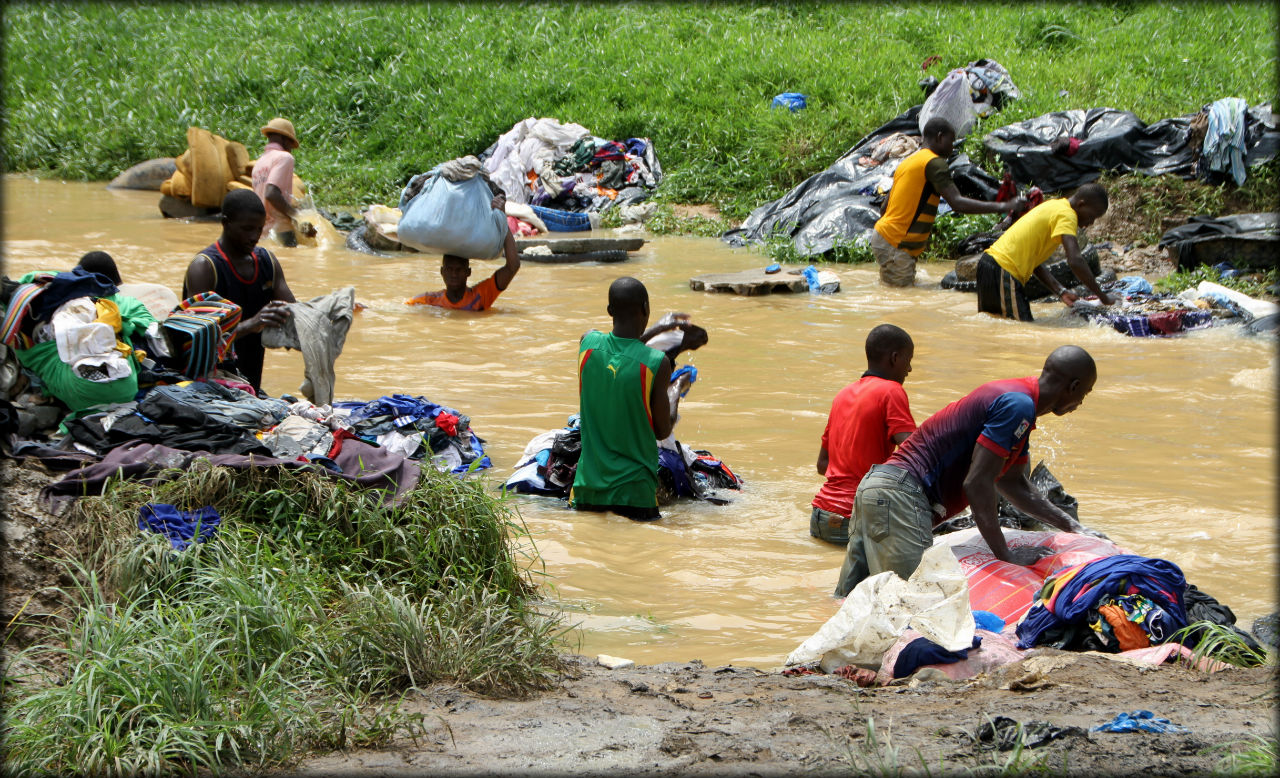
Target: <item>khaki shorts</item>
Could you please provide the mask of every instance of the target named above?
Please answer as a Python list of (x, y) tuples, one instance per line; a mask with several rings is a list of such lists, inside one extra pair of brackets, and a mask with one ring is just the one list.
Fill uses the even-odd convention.
[(918, 481), (905, 470), (891, 465), (874, 465), (860, 483), (856, 494), (846, 554), (834, 595), (843, 598), (865, 578), (890, 570), (905, 580), (914, 572), (923, 554), (932, 544), (933, 513), (930, 502)]
[(879, 232), (873, 229), (869, 241), (870, 248), (880, 267), (880, 280), (887, 285), (902, 287), (914, 285), (916, 263), (916, 258), (903, 250), (892, 246), (881, 236)]

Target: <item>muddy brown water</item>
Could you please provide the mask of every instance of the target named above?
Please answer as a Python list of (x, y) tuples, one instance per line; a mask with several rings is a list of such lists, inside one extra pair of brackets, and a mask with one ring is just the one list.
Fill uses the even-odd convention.
[[(286, 249), (273, 246), (299, 299), (354, 285), (365, 310), (357, 316), (338, 364), (338, 398), (367, 400), (397, 391), (426, 397), (469, 413), (494, 462), (493, 485), (506, 477), (532, 436), (561, 425), (577, 410), (575, 364), (577, 338), (590, 327), (608, 328), (604, 291), (615, 276), (630, 274), (647, 284), (655, 313), (683, 310), (710, 331), (710, 343), (690, 358), (700, 377), (682, 406), (677, 438), (722, 457), (747, 483), (730, 505), (683, 504), (667, 508), (658, 523), (634, 523), (613, 515), (576, 514), (545, 498), (513, 498), (541, 553), (541, 579), (579, 625), (572, 648), (588, 655), (604, 653), (650, 663), (698, 658), (708, 663), (773, 667), (838, 609), (830, 595), (843, 550), (808, 537), (809, 502), (822, 480), (813, 466), (830, 400), (863, 370), (862, 340), (873, 325), (887, 321), (906, 328), (916, 341), (915, 369), (905, 384), (918, 422), (985, 380), (1036, 374), (1047, 352), (1066, 342), (1086, 346), (1100, 365), (1098, 384), (1081, 409), (1065, 417), (1043, 417), (1032, 439), (1032, 460), (1043, 459), (1081, 504), (1081, 518), (1133, 552), (1175, 561), (1195, 584), (1233, 608), (1244, 626), (1276, 608), (1275, 342), (1250, 338), (1229, 327), (1171, 339), (1134, 339), (1071, 319), (1057, 303), (1032, 306), (1040, 321), (1027, 326), (977, 315), (973, 296), (939, 289), (946, 265), (924, 265), (928, 280), (913, 289), (883, 289), (869, 267), (834, 266), (844, 289), (831, 296), (783, 295), (753, 298), (691, 292), (689, 276), (764, 265), (761, 254), (729, 248), (715, 239), (655, 238), (623, 265), (526, 265), (491, 313), (463, 314), (404, 306), (404, 298), (441, 285), (437, 258), (410, 254), (382, 260), (335, 245)], [(85, 250), (103, 249), (115, 256), (125, 280), (165, 283), (178, 292), (190, 256), (217, 238), (217, 224), (164, 220), (157, 209), (158, 193), (107, 190), (104, 185), (9, 176), (4, 180), (4, 273), (70, 268)], [(297, 351), (269, 353), (263, 387), (272, 394), (297, 391), (303, 364)], [(482, 279), (497, 263), (474, 262), (473, 282)]]

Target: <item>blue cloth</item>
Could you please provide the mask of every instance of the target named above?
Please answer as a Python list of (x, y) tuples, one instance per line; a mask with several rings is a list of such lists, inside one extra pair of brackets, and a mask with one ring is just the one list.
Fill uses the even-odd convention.
[(1209, 171), (1229, 172), (1238, 187), (1247, 179), (1244, 159), (1246, 139), (1246, 114), (1247, 104), (1242, 98), (1233, 97), (1216, 100), (1209, 108), (1208, 126), (1202, 149), (1204, 161)]
[[(670, 380), (672, 384), (676, 383), (681, 376), (688, 374), (690, 386), (697, 381), (698, 372), (695, 366), (685, 364), (681, 366), (672, 372)], [(681, 393), (682, 398), (687, 395), (688, 389)]]
[(996, 633), (1001, 633), (1006, 625), (1005, 621), (995, 614), (991, 612), (982, 610), (973, 610), (973, 615), (977, 629), (981, 629)]
[(1169, 719), (1156, 717), (1151, 711), (1139, 710), (1132, 713), (1121, 713), (1109, 722), (1091, 728), (1091, 732), (1132, 732), (1141, 731), (1157, 733), (1175, 733), (1190, 732), (1187, 728), (1174, 724)]
[(45, 285), (41, 294), (30, 301), (28, 312), (38, 321), (47, 321), (57, 309), (70, 300), (85, 297), (99, 298), (108, 297), (117, 293), (119, 289), (105, 276), (91, 272), (77, 266), (70, 271), (56, 273)]
[(592, 229), (590, 220), (587, 214), (576, 212), (553, 209), (537, 205), (529, 205), (535, 214), (544, 222), (550, 232), (571, 232), (588, 231)]
[(812, 264), (803, 269), (803, 275), (808, 284), (809, 291), (813, 294), (821, 291), (821, 283), (818, 276), (818, 272)]
[(1126, 276), (1118, 280), (1119, 290), (1126, 295), (1152, 294), (1154, 290), (1152, 286), (1147, 280), (1140, 276)]
[(674, 483), (676, 496), (681, 497), (689, 497), (696, 496), (689, 482), (689, 477), (684, 460), (680, 453), (663, 447), (658, 447), (659, 468), (669, 471)]
[[(966, 660), (969, 649), (962, 649), (958, 651), (949, 651), (924, 637), (920, 637), (907, 644), (901, 651), (895, 661), (893, 675), (895, 679), (909, 676), (922, 666), (937, 664), (948, 664)], [(975, 634), (971, 648), (976, 648), (980, 646), (982, 638)]]
[(771, 103), (771, 109), (776, 108), (784, 107), (793, 112), (803, 109), (807, 107), (807, 99), (804, 94), (795, 92), (786, 92), (778, 94), (774, 97)]
[(1043, 634), (1051, 629), (1073, 623), (1084, 623), (1090, 611), (1104, 597), (1141, 593), (1166, 612), (1165, 634), (1170, 635), (1188, 625), (1184, 597), (1187, 586), (1184, 575), (1176, 565), (1165, 560), (1134, 555), (1117, 555), (1089, 562), (1069, 581), (1058, 590), (1055, 600), (1055, 611), (1051, 611), (1040, 601), (1036, 602), (1017, 626), (1018, 648), (1026, 649), (1036, 645)]
[(212, 537), (221, 521), (221, 517), (213, 507), (208, 506), (192, 511), (179, 510), (171, 504), (146, 503), (139, 510), (138, 528), (166, 536), (173, 548), (180, 551), (185, 549), (193, 542), (203, 542)]

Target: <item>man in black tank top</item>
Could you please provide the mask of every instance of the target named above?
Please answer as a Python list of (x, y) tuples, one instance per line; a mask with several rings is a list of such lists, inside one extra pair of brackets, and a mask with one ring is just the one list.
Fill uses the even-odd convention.
[(271, 253), (257, 245), (265, 225), (266, 214), (261, 199), (251, 190), (234, 190), (224, 197), (221, 208), (223, 229), (219, 240), (196, 255), (187, 269), (183, 285), (183, 300), (201, 292), (211, 291), (242, 307), (242, 318), (236, 330), (234, 346), (236, 358), (233, 366), (256, 390), (260, 389), (264, 356), (260, 333), (265, 327), (282, 325), (289, 314), (286, 304), (296, 302), (279, 264)]

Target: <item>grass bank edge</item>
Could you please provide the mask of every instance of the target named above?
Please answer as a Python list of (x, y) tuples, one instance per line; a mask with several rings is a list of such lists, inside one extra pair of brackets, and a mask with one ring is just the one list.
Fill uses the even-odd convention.
[[(385, 506), (378, 495), (310, 472), (198, 469), (153, 486), (117, 479), (100, 498), (82, 498), (73, 509), (82, 559), (65, 561), (79, 585), (66, 592), (74, 608), (48, 628), (48, 640), (14, 654), (5, 665), (7, 773), (220, 771), (243, 766), (284, 765), (310, 751), (382, 744), (398, 733), (416, 737), (425, 733), (423, 717), (400, 710), (405, 692), (443, 682), (489, 696), (520, 696), (553, 686), (562, 671), (559, 655), (567, 631), (558, 612), (539, 598), (535, 579), (536, 551), (511, 505), (487, 492), (484, 479), (461, 480), (428, 470), (400, 506)], [(175, 553), (164, 538), (137, 533), (137, 508), (145, 502), (167, 502), (188, 509), (213, 504), (224, 518), (211, 540)]]

